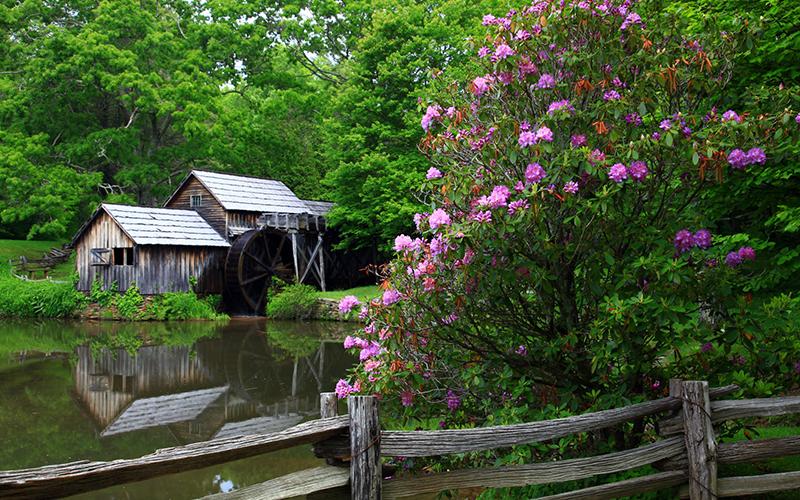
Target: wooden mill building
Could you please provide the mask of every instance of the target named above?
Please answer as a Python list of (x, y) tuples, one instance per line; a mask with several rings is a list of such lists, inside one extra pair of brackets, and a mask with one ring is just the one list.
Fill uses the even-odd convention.
[(122, 292), (135, 283), (144, 294), (158, 294), (171, 291), (188, 291), (190, 280), (197, 280), (196, 290), (201, 293), (224, 293), (226, 305), (235, 312), (262, 312), (272, 277), (315, 285), (324, 290), (331, 284), (351, 286), (357, 282), (355, 271), (370, 262), (364, 254), (336, 252), (332, 249), (336, 236), (326, 229), (326, 216), (332, 207), (332, 203), (299, 199), (286, 185), (279, 181), (196, 170), (188, 174), (162, 208), (153, 208), (103, 204), (77, 233), (72, 242), (77, 254), (78, 290), (88, 291), (97, 280), (105, 290), (115, 285)]

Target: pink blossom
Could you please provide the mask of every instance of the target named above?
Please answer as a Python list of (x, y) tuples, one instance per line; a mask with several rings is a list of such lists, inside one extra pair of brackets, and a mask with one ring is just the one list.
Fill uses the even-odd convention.
[(441, 118), (441, 107), (437, 105), (431, 105), (427, 107), (426, 112), (421, 121), (421, 125), (424, 130), (428, 131), (433, 122)]
[(530, 208), (530, 206), (527, 200), (517, 200), (510, 203), (508, 207), (508, 211), (509, 215), (514, 215), (518, 211)]
[(593, 165), (605, 161), (605, 155), (601, 150), (595, 149), (588, 154), (588, 161)]
[(489, 80), (484, 77), (478, 77), (473, 80), (472, 84), (473, 92), (476, 96), (482, 96), (489, 88)]
[(530, 131), (522, 131), (519, 136), (518, 141), (520, 147), (526, 147), (534, 145), (536, 142), (536, 138), (534, 133)]
[(414, 249), (414, 242), (411, 237), (406, 235), (402, 234), (396, 237), (394, 243), (394, 250), (398, 252), (408, 250)]
[(401, 402), (404, 407), (408, 407), (412, 405), (413, 403), (413, 393), (407, 390), (405, 390), (400, 393), (401, 401)]
[(449, 410), (454, 411), (460, 407), (461, 401), (459, 397), (452, 390), (448, 390), (446, 400), (447, 405)]
[(541, 75), (536, 85), (537, 88), (542, 89), (549, 89), (555, 87), (556, 83), (555, 78), (550, 74), (546, 73)]
[(579, 188), (578, 183), (573, 181), (568, 181), (570, 182), (565, 183), (564, 188), (563, 187), (564, 192), (572, 194), (576, 194), (578, 192)]
[(603, 99), (606, 101), (617, 100), (621, 99), (621, 94), (617, 91), (612, 89), (607, 91), (603, 94)]
[(478, 55), (481, 59), (485, 57), (491, 53), (491, 51), (489, 47), (483, 46), (478, 50)]
[(401, 299), (401, 294), (397, 290), (391, 289), (385, 291), (382, 296), (382, 303), (387, 306), (393, 304), (397, 302)]
[(429, 218), (429, 224), (431, 228), (435, 230), (441, 226), (445, 226), (450, 224), (451, 220), (448, 214), (442, 209), (436, 209)]
[(335, 393), (339, 399), (343, 399), (351, 394), (356, 393), (360, 390), (360, 383), (358, 383), (354, 386), (350, 385), (345, 379), (341, 379), (336, 383)]
[(626, 179), (627, 179), (627, 170), (624, 164), (620, 163), (615, 163), (617, 164), (612, 165), (609, 171), (609, 178), (618, 183), (620, 183)]
[(547, 176), (546, 172), (539, 163), (532, 163), (527, 166), (525, 173), (525, 179), (527, 183), (538, 183)]
[(620, 27), (620, 31), (624, 31), (632, 25), (637, 25), (642, 26), (642, 21), (641, 16), (634, 12), (630, 12), (626, 17)]
[(587, 145), (587, 140), (585, 135), (581, 134), (571, 135), (571, 143), (572, 147), (576, 148)]
[(504, 43), (496, 47), (494, 55), (497, 60), (502, 60), (514, 55), (515, 55), (515, 51), (511, 47)]
[(470, 219), (480, 223), (487, 223), (492, 221), (492, 216), (490, 211), (486, 210), (487, 211), (481, 211), (470, 215)]
[(536, 130), (535, 137), (536, 142), (543, 140), (543, 141), (548, 142), (553, 142), (553, 134), (551, 130), (547, 126), (543, 126)]
[(732, 110), (729, 110), (724, 113), (723, 114), (721, 120), (723, 122), (733, 121), (737, 122), (741, 121), (739, 116), (736, 112)]
[(427, 172), (426, 177), (428, 180), (437, 179), (442, 177), (442, 174), (440, 170), (439, 170), (435, 167), (430, 167), (428, 171)]
[(628, 172), (633, 180), (640, 182), (643, 181), (647, 176), (649, 172), (646, 163), (638, 160), (633, 162), (628, 168)]
[(348, 295), (341, 299), (338, 305), (338, 309), (340, 313), (345, 314), (349, 313), (352, 309), (361, 304), (357, 297), (352, 295)]
[(547, 113), (550, 115), (552, 115), (561, 110), (563, 110), (571, 113), (575, 111), (574, 107), (570, 104), (569, 100), (565, 99), (564, 100), (554, 101), (549, 105)]
[(510, 193), (509, 188), (503, 185), (495, 186), (492, 192), (488, 198), (488, 205), (492, 208), (498, 208), (502, 206), (506, 206)]

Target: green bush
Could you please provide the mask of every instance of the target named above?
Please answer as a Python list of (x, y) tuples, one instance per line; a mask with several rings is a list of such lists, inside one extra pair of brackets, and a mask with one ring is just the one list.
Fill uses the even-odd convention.
[(227, 315), (218, 312), (217, 307), (221, 300), (218, 296), (210, 296), (204, 299), (198, 297), (194, 292), (170, 292), (155, 298), (152, 303), (148, 306), (148, 312), (152, 317), (152, 319), (165, 320), (178, 320), (207, 319), (211, 320), (226, 319)]
[(86, 297), (75, 289), (72, 283), (61, 283), (49, 281), (25, 281), (9, 276), (2, 276), (0, 280), (0, 317), (37, 317), (58, 318), (72, 316), (86, 304)]
[(117, 285), (116, 281), (107, 289), (103, 289), (103, 283), (99, 280), (95, 279), (92, 284), (89, 296), (90, 302), (95, 303), (103, 307), (109, 307), (113, 304), (117, 294)]
[(282, 291), (271, 296), (267, 306), (267, 316), (274, 319), (305, 319), (309, 317), (313, 311), (316, 301), (316, 289), (310, 286), (301, 284), (293, 284), (284, 286)]
[(144, 303), (144, 299), (141, 294), (137, 286), (134, 282), (126, 291), (123, 295), (117, 297), (116, 300), (117, 311), (122, 318), (129, 320), (139, 319), (142, 313), (142, 307)]

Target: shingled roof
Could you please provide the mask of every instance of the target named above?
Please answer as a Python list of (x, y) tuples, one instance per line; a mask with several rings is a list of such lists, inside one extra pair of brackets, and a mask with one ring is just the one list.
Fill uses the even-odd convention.
[(72, 242), (73, 246), (100, 213), (106, 211), (125, 233), (129, 237), (138, 245), (162, 245), (220, 247), (230, 247), (229, 243), (224, 239), (194, 210), (167, 209), (108, 204), (102, 204), (91, 218), (78, 232)]
[(256, 212), (288, 213), (292, 214), (307, 213), (309, 209), (305, 202), (299, 199), (285, 184), (280, 181), (212, 172), (193, 170), (188, 177), (194, 176), (204, 185), (225, 210)]

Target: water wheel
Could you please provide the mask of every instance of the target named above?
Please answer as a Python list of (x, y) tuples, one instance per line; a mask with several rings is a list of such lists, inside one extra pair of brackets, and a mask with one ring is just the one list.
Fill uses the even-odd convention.
[(242, 234), (233, 242), (226, 259), (225, 276), (225, 295), (227, 306), (237, 312), (262, 313), (265, 305), (267, 289), (273, 275), (289, 282), (293, 276), (291, 239), (287, 233), (267, 230), (251, 230)]

